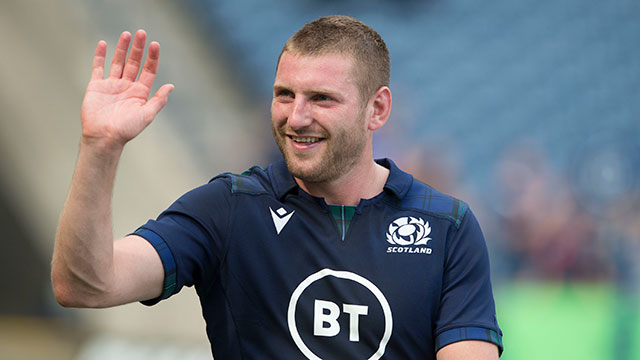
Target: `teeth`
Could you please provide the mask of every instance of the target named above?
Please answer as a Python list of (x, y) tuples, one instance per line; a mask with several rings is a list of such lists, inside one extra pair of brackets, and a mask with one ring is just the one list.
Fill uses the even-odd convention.
[(314, 143), (320, 140), (318, 139), (320, 138), (310, 137), (293, 137), (292, 135), (292, 139), (296, 142), (305, 143)]

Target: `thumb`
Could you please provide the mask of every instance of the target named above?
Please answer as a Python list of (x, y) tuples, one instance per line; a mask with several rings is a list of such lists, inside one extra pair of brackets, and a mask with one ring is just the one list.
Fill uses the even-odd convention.
[(165, 105), (167, 103), (169, 95), (174, 89), (174, 84), (165, 84), (159, 88), (152, 98), (148, 100), (144, 107), (147, 114), (153, 119)]

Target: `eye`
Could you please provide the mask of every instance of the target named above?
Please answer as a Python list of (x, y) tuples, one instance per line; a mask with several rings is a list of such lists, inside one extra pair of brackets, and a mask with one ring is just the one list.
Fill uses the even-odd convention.
[(325, 94), (315, 94), (312, 98), (312, 100), (317, 101), (329, 101), (333, 100), (331, 97)]
[(290, 91), (286, 89), (279, 89), (275, 91), (275, 97), (281, 97), (294, 98), (294, 94)]

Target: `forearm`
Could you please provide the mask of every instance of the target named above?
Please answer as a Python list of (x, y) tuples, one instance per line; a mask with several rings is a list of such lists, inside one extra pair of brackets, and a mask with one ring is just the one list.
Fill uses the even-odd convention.
[(100, 302), (113, 287), (114, 278), (113, 245), (113, 234), (111, 216), (111, 199), (117, 166), (123, 146), (96, 142), (83, 138), (80, 149), (71, 187), (60, 220), (55, 245), (52, 269), (52, 277), (55, 295), (59, 302), (65, 306), (90, 307), (102, 307)]
[(146, 241), (135, 236), (126, 237), (114, 247), (111, 214), (111, 198), (117, 165), (125, 143), (136, 137), (153, 119), (166, 103), (174, 85), (165, 84), (149, 99), (150, 92), (157, 73), (160, 47), (156, 41), (149, 45), (146, 59), (140, 72), (147, 34), (142, 30), (138, 30), (127, 59), (127, 53), (131, 38), (130, 32), (123, 32), (118, 41), (107, 79), (103, 78), (107, 43), (103, 41), (98, 42), (94, 55), (91, 78), (87, 87), (81, 109), (82, 139), (71, 187), (62, 214), (56, 238), (52, 267), (52, 279), (56, 298), (62, 305), (81, 307), (103, 307), (125, 303), (159, 294), (162, 288), (163, 269), (158, 255)]
[(437, 360), (464, 360), (468, 359), (481, 360), (499, 360), (499, 352), (498, 348), (495, 344), (482, 341), (468, 340), (466, 341), (461, 341), (450, 344), (444, 347), (437, 352)]

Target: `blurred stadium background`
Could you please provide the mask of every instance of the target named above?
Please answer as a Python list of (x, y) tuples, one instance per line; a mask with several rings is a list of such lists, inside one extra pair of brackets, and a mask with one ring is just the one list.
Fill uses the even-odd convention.
[(116, 236), (124, 235), (157, 214), (181, 194), (223, 171), (241, 171), (255, 164), (265, 165), (278, 156), (270, 136), (269, 107), (276, 58), (285, 40), (304, 23), (323, 15), (341, 13), (358, 17), (380, 32), (391, 51), (394, 106), (390, 122), (375, 138), (375, 154), (389, 157), (436, 187), (468, 201), (482, 223), (490, 251), (499, 322), (505, 334), (503, 359), (640, 359), (640, 1), (548, 0), (497, 1), (447, 0), (296, 1), (292, 0), (84, 1), (0, 1), (0, 230), (0, 270), (3, 275), (0, 299), (0, 359), (208, 359), (210, 355), (196, 295), (190, 290), (150, 309), (138, 304), (103, 310), (62, 309), (53, 301), (48, 271), (56, 226), (71, 178), (79, 140), (79, 109), (97, 40), (107, 40), (111, 54), (120, 31), (143, 28), (162, 45), (159, 83), (172, 82), (177, 86), (167, 106), (149, 129), (127, 147), (118, 175), (113, 205)]

